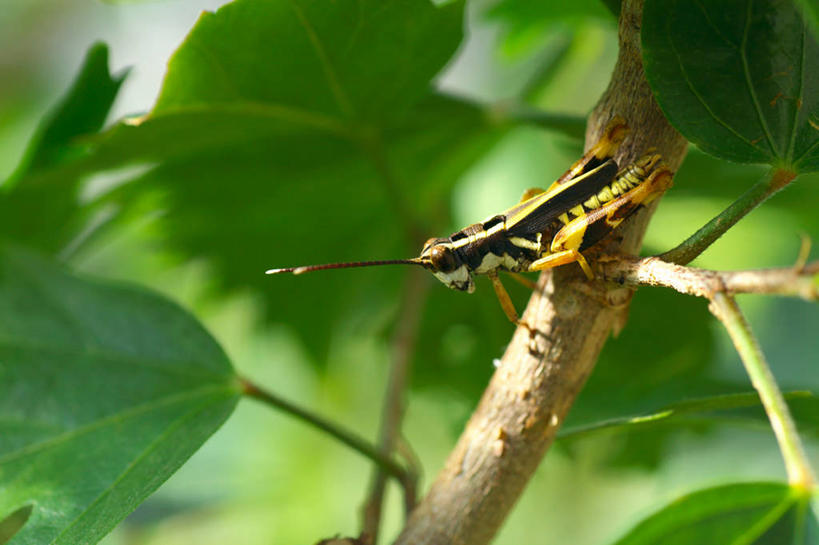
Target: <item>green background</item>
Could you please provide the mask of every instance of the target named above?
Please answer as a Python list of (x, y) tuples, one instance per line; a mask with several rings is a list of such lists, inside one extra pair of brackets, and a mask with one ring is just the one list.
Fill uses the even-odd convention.
[[(331, 12), (310, 1), (299, 3), (316, 36), (332, 44), (323, 62), (299, 28), (299, 17), (279, 3), (270, 11), (245, 1), (218, 15), (199, 16), (201, 1), (99, 3), (13, 0), (0, 16), (0, 102), (0, 178), (10, 195), (0, 208), (2, 237), (34, 247), (88, 278), (132, 282), (159, 292), (197, 317), (224, 348), (235, 370), (287, 398), (374, 439), (390, 356), (389, 340), (406, 275), (399, 269), (336, 271), (298, 277), (264, 277), (265, 268), (329, 261), (415, 256), (415, 224), (429, 235), (444, 235), (513, 204), (527, 187), (547, 185), (579, 155), (578, 124), (604, 90), (616, 57), (616, 25), (608, 8), (595, 2), (566, 11), (514, 1), (467, 3), (465, 21), (458, 2), (437, 10), (425, 2), (336, 2)], [(751, 390), (737, 356), (703, 301), (646, 288), (635, 296), (627, 329), (609, 343), (563, 430), (569, 436), (550, 452), (496, 541), (508, 544), (607, 543), (622, 535), (639, 520), (680, 495), (723, 482), (784, 478), (777, 446), (759, 411), (742, 403), (695, 410), (648, 426), (623, 426), (585, 434), (569, 434), (604, 420), (649, 414), (692, 399)], [(225, 424), (185, 465), (105, 540), (106, 545), (197, 543), (309, 543), (338, 533), (355, 535), (371, 469), (362, 457), (285, 415), (243, 400)], [(404, 432), (422, 462), (424, 485), (434, 478), (513, 332), (483, 278), (472, 297), (432, 283), (421, 322)], [(802, 233), (819, 240), (815, 174), (806, 174), (726, 234), (693, 264), (718, 270), (784, 266), (795, 261)], [(692, 148), (646, 235), (644, 253), (661, 252), (679, 243), (759, 179), (765, 167), (730, 163)], [(819, 390), (819, 315), (815, 304), (777, 298), (743, 297), (739, 299), (784, 390)], [(87, 50), (98, 39), (110, 43), (110, 60), (98, 46), (74, 91), (83, 110), (77, 118), (51, 109), (57, 129), (35, 132), (40, 119), (69, 89)], [(814, 461), (818, 460), (816, 399), (798, 396), (791, 401)], [(108, 122), (153, 110), (153, 117), (139, 126), (125, 125), (87, 141), (70, 138), (99, 128), (119, 87)], [(398, 491), (390, 488), (385, 535), (394, 536), (402, 524)], [(519, 104), (565, 117), (544, 117), (541, 124), (513, 122)], [(658, 102), (674, 65), (656, 49)], [(394, 186), (378, 185), (382, 159), (391, 166)], [(339, 69), (335, 83), (327, 86), (326, 62)], [(84, 228), (97, 221), (106, 227), (83, 239)], [(509, 285), (520, 309), (527, 292)], [(134, 66), (119, 88), (125, 66)], [(62, 110), (77, 113), (69, 99)], [(171, 57), (195, 23), (196, 29)]]

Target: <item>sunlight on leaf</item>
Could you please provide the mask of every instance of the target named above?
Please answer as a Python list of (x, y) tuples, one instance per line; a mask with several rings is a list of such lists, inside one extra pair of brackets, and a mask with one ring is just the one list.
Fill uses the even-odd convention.
[(288, 2), (260, 2), (256, 0), (238, 0), (222, 7), (216, 13), (204, 13), (186, 40), (170, 61), (168, 74), (153, 115), (159, 115), (175, 108), (202, 104), (257, 103), (281, 109), (284, 115), (306, 115), (343, 125), (344, 120), (381, 120), (398, 117), (428, 90), (430, 80), (450, 58), (461, 39), (462, 1), (436, 8), (428, 0), (407, 0), (385, 3), (380, 0), (341, 0), (330, 3), (299, 0)]
[(77, 177), (69, 175), (47, 176), (41, 179), (37, 176), (87, 153), (87, 144), (80, 141), (82, 136), (95, 133), (102, 127), (127, 72), (112, 76), (108, 68), (108, 47), (99, 42), (89, 49), (75, 81), (52, 111), (45, 116), (14, 173), (0, 188), (0, 232), (18, 242), (24, 242), (41, 250), (56, 253), (81, 229), (81, 211), (77, 199)]
[(108, 66), (108, 47), (103, 43), (96, 43), (87, 52), (79, 73), (66, 94), (54, 108), (43, 120), (37, 132), (30, 142), (23, 158), (8, 182), (12, 184), (29, 172), (52, 167), (78, 153), (83, 147), (73, 140), (80, 135), (94, 133), (102, 127), (119, 89), (127, 75), (127, 71), (114, 75), (110, 74)]

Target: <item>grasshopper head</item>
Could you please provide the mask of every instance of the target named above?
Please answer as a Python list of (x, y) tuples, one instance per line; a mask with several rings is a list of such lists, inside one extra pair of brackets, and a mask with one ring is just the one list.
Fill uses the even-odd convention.
[(449, 239), (443, 238), (434, 238), (426, 241), (420, 257), (423, 263), (440, 281), (450, 288), (471, 293), (475, 290), (474, 282), (466, 264), (462, 261)]

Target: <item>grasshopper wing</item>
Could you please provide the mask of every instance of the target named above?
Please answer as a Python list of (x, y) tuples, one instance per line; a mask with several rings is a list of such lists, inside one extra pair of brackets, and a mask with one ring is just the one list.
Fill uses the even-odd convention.
[(558, 217), (572, 208), (582, 203), (591, 197), (614, 180), (618, 171), (618, 165), (613, 159), (609, 159), (593, 169), (552, 188), (548, 191), (535, 196), (506, 211), (506, 228), (508, 236), (526, 236), (544, 231)]

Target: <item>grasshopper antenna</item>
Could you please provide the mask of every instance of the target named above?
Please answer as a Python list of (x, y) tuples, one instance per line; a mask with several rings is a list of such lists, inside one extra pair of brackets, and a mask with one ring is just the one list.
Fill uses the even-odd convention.
[(346, 262), (304, 266), (285, 268), (269, 269), (264, 273), (268, 275), (286, 273), (292, 273), (296, 275), (320, 270), (363, 267), (387, 265), (399, 264), (424, 265), (424, 261), (419, 258), (413, 258), (411, 259), (381, 260), (373, 261)]

